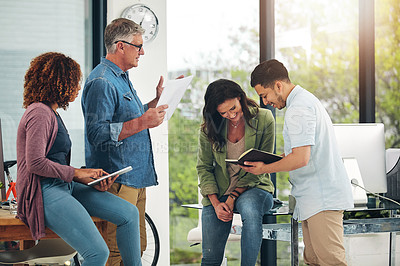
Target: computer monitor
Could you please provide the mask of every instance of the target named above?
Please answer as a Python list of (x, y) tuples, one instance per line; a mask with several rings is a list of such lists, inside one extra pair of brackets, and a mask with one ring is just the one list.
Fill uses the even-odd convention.
[(366, 189), (374, 193), (387, 193), (386, 165), (385, 158), (385, 146), (384, 125), (381, 123), (362, 123), (358, 124), (334, 124), (334, 128), (337, 141), (342, 158), (356, 158), (358, 164), (360, 169), (362, 179)]
[[(6, 187), (5, 178), (4, 163), (2, 139), (2, 133), (1, 122), (1, 118), (0, 120), (0, 182), (2, 182)], [(5, 200), (6, 194), (6, 190), (7, 189), (3, 188), (1, 190), (1, 200)]]

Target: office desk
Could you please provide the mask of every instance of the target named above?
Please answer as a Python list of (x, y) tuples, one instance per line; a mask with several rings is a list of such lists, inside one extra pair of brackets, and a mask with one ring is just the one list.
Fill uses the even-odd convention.
[[(390, 218), (374, 218), (354, 219), (344, 220), (343, 224), (344, 226), (344, 235), (367, 234), (389, 232), (390, 234), (390, 238), (389, 259), (390, 265), (395, 265), (395, 254), (396, 232), (400, 232), (400, 218), (395, 216), (396, 209), (375, 208), (371, 209), (364, 208), (360, 209), (354, 209), (345, 212), (360, 212), (383, 211), (390, 211)], [(263, 224), (263, 239), (286, 241), (291, 243), (291, 266), (296, 266), (299, 264), (298, 259), (298, 238), (302, 236), (302, 230), (298, 222), (291, 217), (291, 223)], [(286, 205), (284, 207), (273, 213), (266, 215), (291, 215), (287, 210)], [(242, 230), (240, 225), (233, 225), (230, 233), (241, 235)], [(201, 204), (186, 204), (181, 207), (200, 209), (202, 208)]]
[[(389, 210), (391, 213), (389, 218), (373, 218), (353, 219), (345, 220), (343, 221), (344, 235), (368, 234), (379, 233), (390, 233), (390, 238), (389, 259), (390, 265), (395, 265), (395, 256), (396, 232), (400, 232), (400, 218), (395, 216), (395, 210), (384, 209), (384, 208), (379, 209), (356, 209), (345, 211), (348, 212), (357, 212), (380, 211)], [(298, 222), (291, 217), (291, 223), (271, 224), (263, 224), (263, 239), (287, 241), (291, 243), (291, 266), (296, 266), (299, 264), (298, 257), (298, 241), (299, 237), (302, 237), (302, 230), (299, 222)], [(235, 226), (232, 231), (237, 234), (241, 234), (241, 230), (240, 226)], [(280, 212), (273, 215), (291, 215), (288, 213), (284, 213)]]
[[(31, 247), (34, 245), (29, 228), (20, 220), (13, 215), (10, 214), (8, 209), (0, 209), (0, 241), (12, 241), (19, 240), (23, 242), (19, 245), (21, 249), (26, 249)], [(104, 239), (106, 239), (107, 233), (107, 221), (101, 219), (96, 217), (92, 217), (93, 220)], [(57, 234), (50, 230), (51, 229), (46, 228), (46, 235), (43, 239), (59, 238)]]

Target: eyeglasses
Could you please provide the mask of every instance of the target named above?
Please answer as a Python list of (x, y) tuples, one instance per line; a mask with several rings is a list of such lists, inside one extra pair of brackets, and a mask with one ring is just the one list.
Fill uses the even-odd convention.
[(121, 42), (135, 47), (139, 49), (138, 52), (140, 52), (143, 46), (143, 44), (137, 45), (130, 43), (126, 41), (120, 40), (118, 40), (113, 43), (115, 44), (119, 42)]

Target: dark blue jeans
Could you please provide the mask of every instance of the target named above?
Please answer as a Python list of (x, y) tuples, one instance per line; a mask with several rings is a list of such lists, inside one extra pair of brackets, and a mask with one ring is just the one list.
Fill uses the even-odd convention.
[(120, 252), (125, 265), (141, 265), (139, 222), (139, 215), (136, 206), (110, 193), (98, 191), (91, 187), (77, 182), (67, 183), (59, 179), (51, 178), (41, 180), (45, 220), (45, 224), (80, 254), (84, 259), (82, 266), (96, 266), (105, 265), (109, 255), (109, 251), (105, 242), (91, 218), (93, 216), (106, 220), (117, 225), (117, 241)]
[[(252, 188), (244, 192), (236, 201), (234, 211), (240, 213), (243, 224), (241, 238), (241, 265), (246, 266), (255, 265), (262, 241), (262, 224), (263, 216), (273, 207), (273, 197), (271, 193), (257, 188)], [(203, 256), (201, 265), (220, 266), (222, 262), (226, 243), (231, 229), (232, 221), (228, 222), (224, 222), (218, 219), (212, 205), (210, 205), (202, 208), (202, 248)], [(219, 201), (225, 201), (228, 196), (222, 196)]]

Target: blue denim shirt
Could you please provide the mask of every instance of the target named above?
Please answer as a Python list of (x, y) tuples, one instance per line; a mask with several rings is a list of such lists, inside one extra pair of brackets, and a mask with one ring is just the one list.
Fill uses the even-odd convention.
[(112, 62), (102, 57), (101, 63), (94, 68), (87, 79), (84, 88), (81, 102), (85, 123), (85, 154), (86, 166), (89, 168), (101, 168), (110, 173), (128, 166), (132, 166), (133, 170), (118, 177), (116, 182), (129, 186), (137, 188), (142, 188), (158, 184), (155, 169), (149, 130), (143, 130), (119, 142), (118, 137), (122, 129), (123, 123), (132, 119), (140, 117), (148, 109), (148, 105), (143, 105), (137, 95), (136, 91), (129, 80), (128, 73), (123, 71), (116, 65)]

